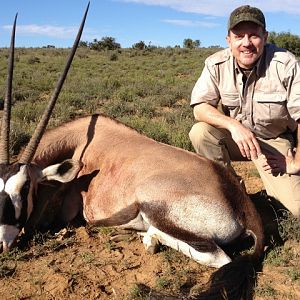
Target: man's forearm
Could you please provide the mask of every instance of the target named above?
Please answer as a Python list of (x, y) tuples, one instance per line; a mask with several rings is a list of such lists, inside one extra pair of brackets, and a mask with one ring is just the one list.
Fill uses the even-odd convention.
[(216, 108), (206, 103), (202, 103), (197, 105), (194, 107), (194, 116), (197, 121), (207, 123), (215, 127), (219, 128), (223, 128), (228, 130), (231, 131), (231, 127), (235, 125), (235, 124), (240, 122), (227, 116), (226, 116)]

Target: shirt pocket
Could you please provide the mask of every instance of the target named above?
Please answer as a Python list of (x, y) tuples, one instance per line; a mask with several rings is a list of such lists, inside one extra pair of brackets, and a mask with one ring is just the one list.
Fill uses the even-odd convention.
[(222, 107), (224, 114), (233, 118), (235, 118), (238, 114), (240, 110), (240, 101), (239, 94), (235, 92), (225, 92), (221, 93), (221, 99)]
[(287, 102), (286, 97), (286, 93), (265, 93), (255, 93), (253, 99), (253, 115), (255, 122), (258, 122), (262, 124), (268, 124), (273, 123), (280, 121), (287, 121), (289, 118), (289, 114), (286, 106)]

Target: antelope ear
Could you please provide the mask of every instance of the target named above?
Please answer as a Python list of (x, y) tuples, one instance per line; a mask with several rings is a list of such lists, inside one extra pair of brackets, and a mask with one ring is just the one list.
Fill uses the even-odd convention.
[(70, 159), (66, 160), (61, 163), (53, 165), (47, 167), (42, 170), (42, 176), (41, 181), (48, 180), (54, 180), (65, 183), (68, 182), (72, 181), (76, 176), (82, 167), (82, 163), (78, 161)]

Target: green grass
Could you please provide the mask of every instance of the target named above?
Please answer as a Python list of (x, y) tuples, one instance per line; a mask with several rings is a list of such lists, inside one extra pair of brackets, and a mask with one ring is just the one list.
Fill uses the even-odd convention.
[(167, 278), (162, 276), (163, 277), (158, 277), (156, 281), (156, 285), (158, 289), (164, 289), (171, 285), (170, 279)]
[(130, 300), (147, 300), (151, 299), (150, 294), (151, 296), (151, 289), (148, 287), (141, 284), (134, 284), (129, 290), (128, 297), (125, 299)]
[(300, 219), (295, 217), (290, 213), (286, 212), (284, 212), (283, 216), (279, 221), (279, 228), (280, 234), (283, 240), (293, 239), (294, 240), (298, 242), (300, 242)]
[[(293, 290), (299, 290), (300, 286), (300, 274), (299, 270), (300, 266), (299, 263), (300, 259), (299, 248), (299, 232), (300, 220), (288, 213), (284, 213), (284, 216), (278, 220), (280, 234), (285, 244), (281, 246), (276, 246), (268, 252), (264, 262), (264, 266), (272, 270), (273, 275), (276, 279), (269, 282), (265, 282), (269, 277), (262, 272), (262, 277), (264, 280), (260, 281), (256, 289), (256, 295), (268, 299), (298, 299)], [(289, 287), (290, 291), (282, 291), (277, 287), (283, 285)]]
[(297, 269), (299, 268), (293, 267), (291, 268), (290, 268), (287, 270), (286, 271), (287, 276), (293, 281), (300, 281), (300, 270)]
[(264, 262), (266, 264), (272, 265), (275, 266), (290, 266), (290, 262), (294, 259), (296, 258), (296, 257), (292, 250), (294, 250), (292, 248), (288, 247), (277, 247), (268, 253), (268, 254)]
[(283, 217), (278, 220), (279, 228), (279, 232), (281, 237), (283, 241), (287, 241), (290, 242), (282, 246), (276, 247), (269, 252), (265, 260), (265, 263), (270, 265), (288, 267), (293, 267), (293, 262), (299, 261), (300, 255), (294, 248), (293, 243), (299, 243), (300, 239), (300, 220), (289, 213), (284, 211)]
[[(193, 87), (202, 70), (205, 57), (217, 50), (209, 49), (198, 49), (192, 50), (184, 49), (160, 48), (149, 51), (139, 51), (131, 49), (123, 49), (117, 52), (107, 51), (102, 52), (79, 48), (77, 52), (65, 83), (48, 126), (53, 127), (79, 116), (100, 112), (122, 121), (156, 140), (188, 149), (192, 148), (187, 134), (194, 121), (192, 110), (189, 106), (190, 96)], [(11, 153), (15, 155), (26, 142), (33, 132), (47, 102), (51, 95), (65, 63), (69, 49), (33, 49), (17, 48), (16, 53), (13, 89), (14, 102), (12, 116), (14, 131), (11, 138)], [(7, 49), (0, 49), (0, 98), (4, 98), (5, 90), (7, 66)]]
[(278, 295), (278, 293), (272, 286), (267, 284), (268, 285), (261, 286), (263, 287), (258, 287), (256, 290), (256, 294), (257, 296), (266, 297), (274, 297)]

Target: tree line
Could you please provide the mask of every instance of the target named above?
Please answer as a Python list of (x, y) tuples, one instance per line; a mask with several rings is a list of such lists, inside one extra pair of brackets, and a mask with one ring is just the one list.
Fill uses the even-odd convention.
[[(80, 42), (79, 46), (82, 47), (87, 47), (93, 50), (99, 50), (97, 51), (106, 50), (116, 50), (121, 48), (121, 44), (116, 42), (115, 38), (111, 37), (104, 37), (100, 40), (95, 39), (91, 42), (83, 41)], [(190, 49), (199, 48), (201, 44), (199, 40), (193, 40), (190, 38), (188, 38), (183, 40), (183, 48), (188, 48)], [(143, 50), (151, 48), (158, 48), (157, 46), (151, 45), (151, 41), (148, 45), (143, 41), (140, 41), (132, 45), (132, 48), (135, 49), (139, 50)], [(178, 48), (181, 46), (177, 45), (174, 47)]]
[[(284, 48), (290, 51), (296, 55), (296, 56), (300, 56), (300, 36), (287, 32), (275, 33), (277, 32), (269, 32), (268, 43), (275, 44), (279, 47)], [(100, 40), (95, 39), (91, 42), (83, 41), (80, 42), (80, 47), (87, 47), (91, 49), (99, 51), (104, 50), (116, 50), (121, 48), (121, 44), (116, 42), (115, 38), (111, 37), (104, 37)], [(201, 44), (200, 39), (194, 40), (190, 38), (185, 38), (181, 47), (185, 48), (190, 49), (200, 48)], [(132, 48), (138, 50), (143, 50), (157, 48), (159, 47), (152, 45), (150, 43), (147, 45), (144, 41), (140, 41), (132, 45)], [(176, 45), (175, 48), (180, 48), (180, 45)], [(219, 46), (212, 46), (209, 48), (216, 47), (221, 47)]]

